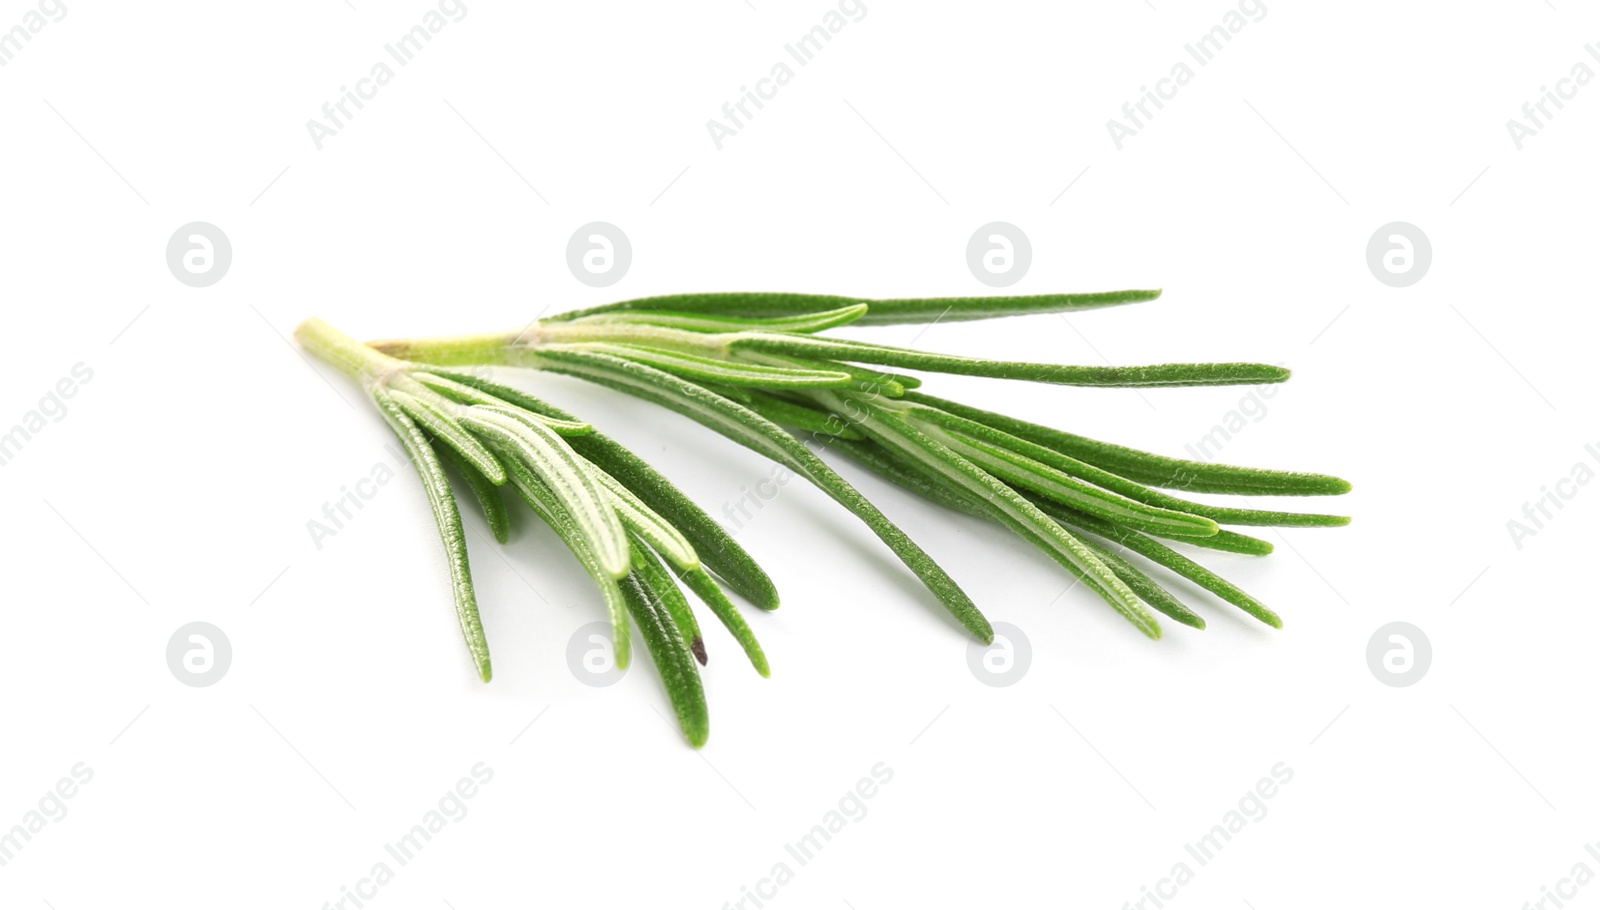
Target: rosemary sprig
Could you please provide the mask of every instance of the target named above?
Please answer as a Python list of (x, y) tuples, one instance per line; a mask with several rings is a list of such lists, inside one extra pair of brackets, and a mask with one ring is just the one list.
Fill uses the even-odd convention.
[(816, 335), (840, 325), (879, 325), (1055, 312), (1155, 299), (1159, 291), (1123, 291), (1098, 294), (873, 301), (835, 296), (762, 293), (672, 295), (629, 301), (548, 317), (517, 333), (378, 342), (374, 347), (407, 360), (438, 364), (500, 364), (571, 374), (667, 406), (795, 470), (861, 517), (923, 580), (948, 610), (981, 640), (990, 638), (989, 625), (963, 591), (919, 547), (779, 423), (846, 454), (891, 479), (938, 501), (995, 520), (1037, 545), (1152, 639), (1161, 631), (1148, 607), (1199, 629), (1205, 622), (1133, 563), (1108, 547), (1114, 544), (1177, 573), (1275, 628), (1282, 620), (1265, 606), (1156, 538), (1212, 549), (1265, 556), (1272, 544), (1220, 525), (1335, 526), (1349, 522), (1344, 516), (1215, 506), (1173, 496), (1156, 488), (1208, 493), (1309, 496), (1346, 493), (1350, 484), (1333, 476), (1184, 461), (1100, 441), (926, 395), (917, 378), (879, 371), (885, 367), (1076, 385), (1119, 386), (1197, 386), (1284, 381), (1289, 371), (1266, 364), (1236, 363), (1100, 367), (985, 360)]

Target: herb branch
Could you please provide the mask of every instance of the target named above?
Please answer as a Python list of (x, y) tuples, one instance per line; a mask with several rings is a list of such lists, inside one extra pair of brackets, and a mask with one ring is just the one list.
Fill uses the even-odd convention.
[(1205, 620), (1133, 561), (1137, 558), (1175, 573), (1269, 626), (1282, 627), (1277, 613), (1167, 543), (1256, 555), (1271, 553), (1271, 543), (1221, 526), (1333, 527), (1349, 523), (1340, 515), (1211, 505), (1166, 492), (1287, 496), (1338, 495), (1351, 485), (1330, 475), (1213, 464), (1171, 458), (1050, 428), (921, 393), (921, 380), (894, 369), (1084, 386), (1184, 387), (1285, 381), (1289, 371), (1259, 362), (1089, 366), (982, 359), (819, 335), (832, 328), (990, 318), (1067, 311), (1153, 300), (1159, 291), (1133, 290), (1091, 294), (879, 300), (785, 293), (687, 294), (626, 301), (547, 317), (517, 332), (357, 343), (315, 319), (296, 331), (307, 348), (361, 382), (414, 459), (446, 547), (463, 633), (483, 679), (489, 676), (488, 650), (473, 597), (459, 515), (442, 465), (447, 463), (469, 485), (498, 541), (505, 542), (507, 521), (500, 490), (508, 486), (555, 530), (599, 587), (610, 614), (618, 664), (629, 660), (629, 616), (640, 630), (691, 744), (703, 743), (709, 726), (696, 664), (707, 660), (703, 639), (681, 583), (714, 613), (763, 676), (769, 669), (753, 634), (722, 590), (724, 586), (765, 610), (778, 606), (770, 579), (717, 524), (649, 465), (589, 425), (527, 393), (483, 380), (466, 367), (512, 366), (576, 376), (675, 411), (795, 471), (859, 518), (914, 573), (960, 626), (985, 643), (994, 635), (979, 608), (936, 561), (800, 439), (795, 432), (934, 502), (996, 522), (1040, 549), (1151, 639), (1162, 636), (1157, 614), (1200, 629)]

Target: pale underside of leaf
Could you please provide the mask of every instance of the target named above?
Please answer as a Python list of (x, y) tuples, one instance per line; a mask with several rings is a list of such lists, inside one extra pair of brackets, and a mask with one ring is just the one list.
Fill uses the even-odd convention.
[(492, 410), (474, 407), (466, 410), (460, 417), (462, 424), (501, 446), (502, 453), (519, 460), (545, 483), (571, 517), (602, 566), (616, 579), (629, 571), (627, 536), (619, 519), (596, 481), (585, 468), (583, 462), (555, 432), (535, 421), (523, 421)]
[(511, 484), (528, 506), (552, 528), (600, 589), (612, 628), (614, 659), (617, 667), (626, 668), (630, 663), (631, 637), (627, 621), (628, 610), (617, 576), (604, 566), (594, 553), (587, 539), (557, 497), (534, 473), (519, 460), (509, 459), (507, 463)]
[(645, 540), (653, 548), (680, 569), (693, 569), (699, 566), (700, 560), (692, 544), (676, 528), (637, 497), (624, 485), (597, 467), (592, 467), (590, 472), (600, 483), (611, 505), (624, 525), (629, 531)]

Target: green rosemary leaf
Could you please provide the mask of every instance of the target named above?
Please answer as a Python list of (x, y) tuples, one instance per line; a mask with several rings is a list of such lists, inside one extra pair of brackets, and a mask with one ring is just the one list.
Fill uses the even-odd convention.
[(635, 572), (621, 579), (620, 585), (625, 603), (641, 632), (677, 717), (681, 731), (691, 745), (699, 749), (706, 741), (709, 733), (708, 713), (700, 676), (689, 647), (657, 593)]
[[(399, 389), (391, 388), (388, 392), (390, 399), (434, 437), (453, 449), (494, 485), (505, 484), (506, 476), (503, 466), (483, 446), (458, 424), (456, 419), (437, 404), (421, 396), (415, 396)], [(428, 392), (424, 387), (418, 391)]]
[(559, 314), (551, 319), (568, 320), (594, 314), (655, 310), (754, 319), (782, 318), (828, 311), (866, 303), (869, 311), (857, 321), (861, 325), (879, 325), (958, 321), (1027, 314), (1070, 311), (1146, 301), (1159, 297), (1160, 290), (1126, 290), (1099, 293), (1016, 296), (883, 299), (879, 300), (826, 295), (762, 292), (698, 293), (641, 298)]
[(810, 433), (857, 440), (865, 438), (837, 417), (807, 406), (755, 390), (711, 386), (714, 390), (750, 409), (775, 424)]
[(1181, 542), (1193, 546), (1225, 552), (1229, 552), (1247, 555), (1265, 556), (1273, 553), (1274, 545), (1269, 541), (1221, 528), (1216, 535), (1205, 538), (1180, 538)]
[(492, 443), (498, 443), (502, 453), (519, 460), (542, 480), (562, 504), (562, 510), (570, 515), (602, 566), (616, 579), (629, 572), (627, 537), (620, 521), (597, 482), (585, 468), (576, 453), (552, 430), (533, 420), (521, 421), (490, 409), (475, 406), (466, 410), (459, 418), (462, 424)]
[(699, 626), (692, 609), (674, 579), (652, 550), (653, 544), (635, 534), (630, 551), (633, 569), (645, 587), (655, 594), (659, 602), (667, 611), (697, 661), (702, 665), (707, 664), (707, 654)]
[(849, 385), (853, 378), (846, 372), (767, 366), (746, 361), (732, 361), (700, 356), (678, 351), (641, 345), (598, 342), (585, 342), (565, 345), (551, 345), (538, 349), (541, 356), (549, 351), (576, 350), (615, 356), (646, 364), (674, 374), (702, 382), (768, 388), (836, 387)]
[(903, 399), (923, 404), (987, 425), (1140, 483), (1153, 486), (1197, 492), (1266, 495), (1336, 495), (1350, 491), (1350, 482), (1328, 475), (1263, 469), (1176, 459), (1088, 438), (916, 392), (908, 392)]
[(1055, 517), (1099, 536), (1115, 541), (1190, 580), (1273, 628), (1282, 628), (1281, 618), (1273, 611), (1241, 589), (1180, 553), (1145, 535), (1066, 509), (1054, 510), (1044, 507)]
[(575, 310), (544, 317), (548, 321), (570, 321), (598, 314), (612, 314), (622, 312), (665, 312), (688, 313), (760, 320), (806, 315), (854, 306), (864, 301), (849, 297), (778, 292), (720, 292), (664, 295), (634, 299)]
[(896, 367), (957, 374), (1071, 385), (1121, 387), (1170, 387), (1255, 384), (1286, 381), (1289, 371), (1269, 364), (1234, 363), (1161, 364), (1145, 366), (1109, 367), (989, 360), (826, 338), (768, 333), (747, 333), (732, 337), (728, 345), (732, 351), (755, 350), (806, 357), (818, 357), (860, 363), (877, 363)]
[[(1057, 471), (1086, 481), (1130, 499), (1161, 510), (1198, 516), (1217, 523), (1262, 526), (1332, 527), (1347, 525), (1351, 519), (1344, 516), (1222, 507), (1194, 502), (1165, 494), (1056, 451), (978, 422), (925, 405), (916, 405), (906, 413), (912, 419), (932, 422), (971, 444), (998, 448), (1044, 464)], [(1065, 504), (1132, 527), (1140, 527), (1136, 523), (1090, 509), (1068, 500), (1052, 497)], [(1169, 537), (1211, 536), (1165, 533), (1159, 528), (1141, 528), (1152, 533)]]
[(509, 519), (503, 496), (498, 486), (452, 448), (446, 447), (436, 450), (442, 461), (449, 463), (468, 485), (478, 502), (495, 540), (502, 544), (507, 542), (509, 534)]
[[(476, 405), (514, 413), (519, 410), (535, 415), (543, 423), (564, 437), (579, 437), (593, 432), (593, 426), (568, 415), (559, 418), (544, 411), (555, 410), (538, 399), (513, 389), (484, 382), (482, 387), (465, 384), (449, 377), (428, 372), (417, 371), (410, 377), (446, 398), (459, 404)], [(490, 389), (511, 393), (511, 397), (496, 394)], [(530, 403), (539, 407), (529, 407)]]
[(951, 509), (980, 519), (991, 520), (995, 517), (991, 509), (956, 487), (943, 483), (939, 475), (897, 456), (873, 441), (860, 441), (838, 438), (831, 441), (828, 447), (829, 451), (838, 451), (875, 474), (928, 500)]
[(592, 352), (540, 350), (537, 361), (540, 368), (577, 376), (670, 408), (795, 471), (859, 517), (920, 579), (961, 624), (984, 642), (992, 641), (992, 629), (974, 604), (941, 567), (852, 486), (784, 430), (754, 412), (707, 389), (647, 365)]
[(770, 677), (770, 669), (766, 658), (755, 636), (735, 607), (710, 575), (702, 569), (692, 569), (681, 573), (681, 578), (703, 603), (708, 606), (727, 630), (738, 642), (753, 666), (762, 677)]
[(643, 502), (669, 522), (689, 541), (705, 567), (716, 573), (731, 589), (762, 609), (771, 610), (779, 607), (779, 596), (771, 580), (756, 562), (722, 527), (653, 467), (610, 437), (597, 433), (571, 442), (578, 453), (623, 484)]
[(703, 386), (712, 390), (749, 408), (756, 394), (765, 394), (755, 392), (748, 387), (728, 386), (707, 383)]
[[(899, 459), (880, 445), (870, 442), (842, 441), (831, 445), (878, 475), (931, 501), (978, 518), (997, 520), (993, 507), (963, 490), (939, 482), (937, 475), (930, 476), (926, 469)], [(1206, 628), (1203, 620), (1145, 573), (1092, 540), (1079, 537), (1080, 541), (1088, 547), (1142, 599), (1153, 608), (1182, 623), (1200, 629)], [(1041, 504), (1040, 509), (1055, 518), (1054, 514)]]
[(492, 671), (488, 647), (477, 606), (469, 568), (467, 544), (453, 492), (436, 455), (422, 431), (384, 391), (380, 389), (373, 392), (374, 400), (389, 425), (399, 439), (422, 482), (447, 555), (453, 595), (460, 627), (479, 676), (485, 683), (491, 679)]
[[(614, 439), (584, 424), (590, 431), (567, 441), (579, 454), (625, 486), (687, 538), (704, 565), (743, 598), (763, 609), (778, 609), (778, 590), (761, 566), (711, 517), (655, 468)], [(578, 418), (543, 399), (464, 371), (433, 368), (434, 373), (550, 420), (581, 423)]]
[(1148, 605), (1159, 612), (1185, 625), (1202, 630), (1206, 628), (1205, 620), (1195, 613), (1147, 574), (1105, 546), (1088, 537), (1080, 537), (1081, 542), (1092, 551)]
[(516, 449), (505, 437), (491, 438), (491, 446), (500, 448), (508, 457), (506, 463), (511, 485), (533, 512), (546, 522), (563, 542), (600, 589), (612, 627), (614, 660), (618, 667), (625, 668), (630, 664), (631, 639), (623, 590), (614, 574), (597, 558), (584, 534), (557, 496), (515, 455)]
[[(741, 351), (739, 357), (742, 362), (756, 362), (770, 366), (844, 373), (851, 377), (851, 386), (867, 392), (876, 392), (892, 398), (902, 397), (906, 388), (913, 388), (921, 384), (913, 378), (873, 369), (864, 368), (832, 360), (821, 360), (767, 353), (758, 351)], [(907, 385), (902, 381), (910, 379), (912, 384)]]
[(906, 415), (921, 430), (1011, 485), (1026, 487), (1050, 499), (1118, 523), (1170, 537), (1212, 537), (1220, 530), (1214, 521), (1182, 512), (1153, 507), (1106, 491), (1078, 480), (1048, 464), (1034, 459), (1023, 453), (979, 439), (934, 421), (923, 423), (916, 420), (917, 410)]
[(677, 529), (638, 498), (624, 485), (592, 464), (590, 472), (601, 485), (609, 502), (631, 535), (642, 539), (680, 569), (692, 569), (699, 566), (699, 559), (692, 545)]
[(1162, 294), (1159, 289), (1071, 294), (1053, 294), (1014, 296), (885, 299), (868, 301), (870, 310), (858, 323), (864, 325), (880, 325), (963, 321), (1033, 314), (1066, 312), (1154, 300)]
[[(1152, 638), (1160, 638), (1160, 626), (1131, 589), (1088, 548), (1011, 487), (936, 440), (924, 434), (903, 419), (870, 402), (855, 401), (862, 418), (855, 425), (870, 438), (901, 457), (912, 460), (992, 507), (994, 516), (1080, 578), (1143, 633)], [(812, 394), (836, 413), (847, 410), (848, 402), (836, 393), (819, 391)]]
[(854, 304), (834, 309), (792, 316), (754, 319), (745, 317), (648, 310), (625, 310), (597, 314), (570, 321), (590, 323), (617, 322), (658, 325), (690, 331), (717, 333), (757, 329), (782, 332), (811, 333), (853, 323), (868, 312), (867, 304)]

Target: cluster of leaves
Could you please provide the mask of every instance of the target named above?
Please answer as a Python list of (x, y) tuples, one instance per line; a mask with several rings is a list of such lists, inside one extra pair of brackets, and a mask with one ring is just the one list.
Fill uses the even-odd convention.
[(1263, 556), (1271, 543), (1221, 526), (1310, 526), (1345, 525), (1343, 516), (1217, 506), (1163, 492), (1293, 496), (1343, 494), (1350, 484), (1333, 476), (1175, 460), (922, 394), (919, 379), (896, 370), (940, 372), (1081, 386), (1172, 387), (1282, 382), (1288, 371), (1260, 363), (1205, 363), (1104, 367), (978, 359), (820, 335), (833, 327), (964, 320), (1065, 311), (1151, 300), (1160, 292), (1135, 290), (1096, 294), (878, 300), (781, 293), (692, 294), (645, 298), (556, 315), (512, 333), (358, 343), (311, 319), (296, 332), (309, 349), (360, 379), (408, 450), (426, 486), (447, 549), (463, 631), (483, 678), (488, 679), (488, 654), (472, 592), (460, 519), (442, 464), (448, 462), (471, 488), (498, 540), (507, 538), (501, 488), (508, 485), (555, 530), (599, 586), (613, 622), (617, 662), (627, 665), (630, 613), (646, 641), (690, 743), (706, 740), (706, 709), (695, 661), (705, 662), (704, 646), (680, 581), (715, 613), (765, 676), (766, 658), (717, 581), (765, 609), (777, 607), (770, 579), (720, 527), (644, 461), (581, 421), (526, 393), (481, 379), (470, 366), (517, 366), (577, 376), (674, 410), (791, 469), (857, 516), (910, 568), (957, 621), (982, 642), (994, 637), (982, 612), (938, 563), (805, 443), (806, 437), (935, 502), (997, 522), (1035, 545), (1152, 639), (1162, 634), (1155, 612), (1200, 629), (1205, 621), (1134, 560), (1168, 569), (1274, 628), (1282, 622), (1267, 606), (1164, 542)]
[(400, 441), (423, 482), (447, 555), (459, 623), (476, 669), (484, 682), (492, 678), (489, 650), (476, 603), (461, 516), (444, 466), (448, 465), (470, 489), (497, 541), (507, 542), (510, 522), (502, 490), (508, 486), (558, 535), (600, 589), (611, 620), (615, 662), (622, 668), (630, 663), (632, 615), (670, 697), (685, 737), (698, 747), (709, 732), (708, 712), (696, 663), (708, 659), (699, 626), (683, 587), (693, 593), (734, 636), (759, 674), (768, 675), (768, 663), (752, 631), (722, 589), (723, 584), (763, 609), (776, 609), (779, 599), (770, 578), (714, 520), (646, 462), (586, 423), (525, 392), (485, 380), (471, 372), (405, 362), (380, 354), (313, 318), (300, 326), (296, 334), (307, 348), (357, 378)]
[(983, 641), (993, 637), (988, 623), (970, 599), (926, 553), (789, 431), (800, 431), (900, 485), (953, 508), (995, 520), (1041, 549), (1152, 639), (1162, 634), (1153, 610), (1186, 625), (1204, 629), (1204, 620), (1124, 553), (1167, 568), (1275, 628), (1282, 625), (1276, 612), (1161, 540), (1238, 553), (1265, 555), (1271, 543), (1220, 526), (1337, 526), (1349, 522), (1344, 516), (1225, 507), (1192, 501), (1162, 491), (1293, 496), (1341, 494), (1351, 486), (1337, 477), (1173, 459), (1056, 430), (920, 393), (920, 380), (888, 369), (909, 369), (1083, 386), (1138, 387), (1202, 386), (1282, 382), (1290, 374), (1280, 367), (1255, 363), (1210, 363), (1101, 367), (978, 359), (817, 335), (837, 326), (950, 321), (1073, 310), (1153, 299), (1156, 291), (1122, 291), (1101, 294), (917, 299), (879, 301), (797, 294), (755, 293), (673, 295), (622, 302), (547, 318), (515, 334), (378, 343), (378, 347), (404, 358), (442, 363), (490, 363), (528, 367), (578, 376), (671, 408), (796, 471), (860, 517), (920, 578), (956, 619)]

